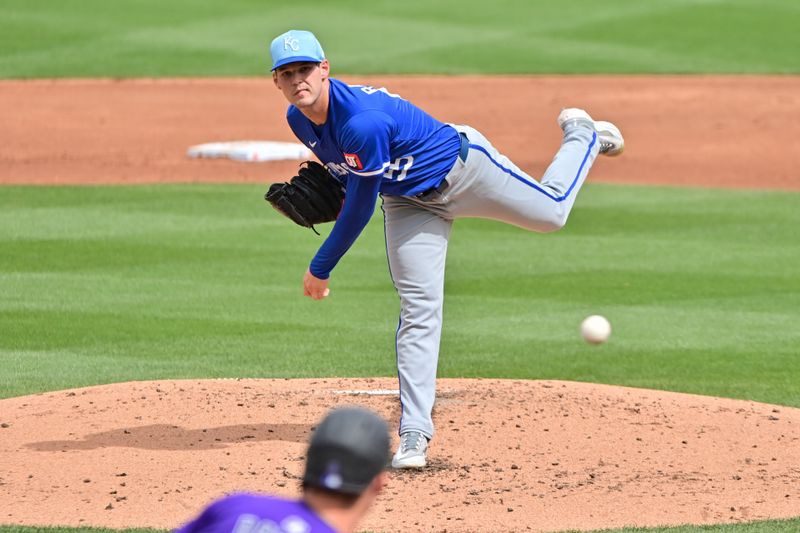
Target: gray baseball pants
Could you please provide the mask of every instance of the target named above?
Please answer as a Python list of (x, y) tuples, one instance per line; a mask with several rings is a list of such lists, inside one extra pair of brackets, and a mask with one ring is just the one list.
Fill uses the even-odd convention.
[(589, 124), (574, 124), (565, 131), (562, 145), (539, 182), (533, 179), (496, 150), (486, 138), (476, 130), (467, 126), (453, 125), (469, 139), (469, 151), (465, 161), (458, 159), (446, 177), (449, 186), (440, 194), (425, 200), (403, 196), (383, 196), (383, 204), (386, 245), (390, 274), (401, 301), (401, 312), (396, 337), (396, 352), (402, 410), (399, 432), (418, 431), (430, 439), (435, 434), (431, 415), (435, 399), (436, 376), (441, 335), (446, 253), (453, 222), (457, 218), (467, 217), (486, 218), (506, 222), (535, 232), (550, 232), (560, 229), (566, 222), (577, 195), (598, 153), (599, 145), (595, 131)]

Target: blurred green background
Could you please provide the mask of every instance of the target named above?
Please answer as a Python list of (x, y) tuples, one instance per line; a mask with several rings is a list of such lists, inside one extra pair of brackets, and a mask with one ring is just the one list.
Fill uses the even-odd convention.
[(268, 48), (271, 38), (291, 28), (308, 29), (318, 34), (337, 73), (415, 73), (438, 74), (503, 73), (800, 73), (800, 4), (795, 0), (667, 0), (659, 2), (640, 0), (571, 0), (567, 2), (498, 0), (489, 3), (458, 0), (375, 0), (299, 0), (291, 2), (245, 0), (3, 0), (0, 21), (0, 77), (258, 76), (269, 70)]

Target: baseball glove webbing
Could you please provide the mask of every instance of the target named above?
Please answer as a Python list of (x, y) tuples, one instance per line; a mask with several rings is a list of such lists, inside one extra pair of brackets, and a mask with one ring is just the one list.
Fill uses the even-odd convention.
[(299, 225), (310, 228), (319, 235), (313, 225), (335, 221), (341, 210), (345, 195), (345, 187), (339, 180), (332, 176), (324, 166), (314, 161), (306, 161), (301, 166), (297, 175), (291, 178), (289, 182), (272, 184), (265, 195), (265, 199), (279, 212)]

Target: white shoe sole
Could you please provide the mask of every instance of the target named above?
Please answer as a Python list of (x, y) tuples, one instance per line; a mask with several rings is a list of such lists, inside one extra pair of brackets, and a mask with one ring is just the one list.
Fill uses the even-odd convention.
[(592, 123), (601, 141), (610, 144), (610, 148), (601, 154), (612, 157), (622, 153), (624, 149), (624, 140), (619, 129), (612, 123), (605, 121), (594, 121), (591, 117), (585, 110), (578, 108), (564, 108), (560, 113), (557, 119), (558, 126), (563, 129), (566, 123), (573, 121), (584, 121)]
[(611, 148), (602, 154), (611, 157), (616, 156), (622, 153), (624, 149), (624, 140), (619, 129), (612, 123), (605, 121), (595, 121), (595, 129), (601, 139), (611, 144)]
[(425, 456), (415, 456), (407, 458), (399, 459), (393, 458), (391, 465), (392, 465), (392, 468), (399, 469), (409, 469), (422, 468), (426, 466), (427, 462)]

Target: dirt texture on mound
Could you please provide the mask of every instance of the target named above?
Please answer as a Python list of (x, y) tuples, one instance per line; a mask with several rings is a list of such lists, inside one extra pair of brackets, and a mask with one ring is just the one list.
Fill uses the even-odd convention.
[[(750, 402), (655, 391), (559, 381), (476, 380), (441, 379), (434, 418), (438, 431), (430, 450), (430, 467), (420, 472), (392, 472), (390, 484), (361, 529), (384, 532), (430, 531), (469, 532), (546, 531), (690, 523), (702, 524), (794, 516), (800, 507), (800, 410)], [(297, 496), (307, 440), (314, 423), (333, 405), (362, 405), (376, 410), (395, 426), (399, 417), (396, 379), (221, 380), (141, 382), (102, 386), (1, 400), (0, 457), (0, 523), (172, 528), (188, 520), (214, 498), (230, 492), (251, 491)]]

